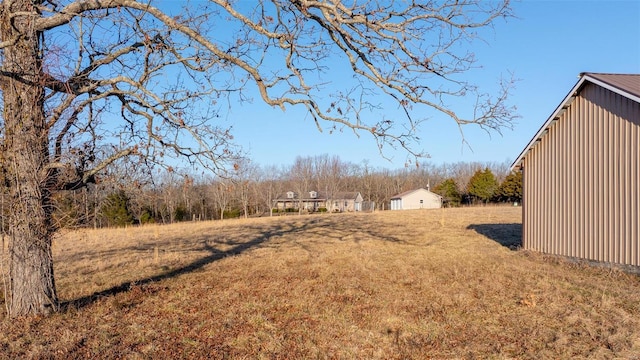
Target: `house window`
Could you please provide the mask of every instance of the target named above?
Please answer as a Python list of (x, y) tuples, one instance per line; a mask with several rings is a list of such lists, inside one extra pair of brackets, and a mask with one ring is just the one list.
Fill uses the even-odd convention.
[(294, 192), (290, 191), (288, 192), (287, 193), (287, 198), (292, 199), (294, 198)]

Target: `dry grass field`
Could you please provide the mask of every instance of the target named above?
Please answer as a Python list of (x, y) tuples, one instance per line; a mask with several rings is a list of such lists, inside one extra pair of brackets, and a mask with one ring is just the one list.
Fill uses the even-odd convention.
[(521, 227), (520, 208), (488, 207), (357, 214), (332, 214), (235, 220), (108, 230), (82, 230), (61, 234), (54, 242), (57, 283), (64, 310), (49, 317), (9, 320), (0, 314), (0, 358), (103, 359), (493, 359), (640, 359), (640, 277), (607, 268), (596, 268), (518, 249)]

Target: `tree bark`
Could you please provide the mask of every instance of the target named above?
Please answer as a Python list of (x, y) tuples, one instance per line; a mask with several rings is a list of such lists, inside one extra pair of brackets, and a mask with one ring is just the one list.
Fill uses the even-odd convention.
[(49, 313), (59, 308), (54, 279), (52, 249), (51, 193), (49, 189), (55, 177), (53, 170), (46, 168), (49, 160), (48, 143), (48, 133), (44, 109), (44, 94), (41, 46), (41, 33), (33, 30), (32, 25), (39, 16), (31, 0), (19, 0), (3, 4), (0, 28), (3, 40), (16, 39), (15, 45), (4, 49), (2, 89), (4, 101), (4, 120), (5, 124), (4, 145), (6, 163), (4, 164), (9, 186), (11, 209), (9, 220), (10, 251), (10, 284), (9, 315), (13, 317), (31, 314)]

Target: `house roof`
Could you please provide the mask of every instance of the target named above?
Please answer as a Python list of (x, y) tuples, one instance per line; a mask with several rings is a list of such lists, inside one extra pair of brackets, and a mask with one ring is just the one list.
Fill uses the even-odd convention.
[(317, 196), (314, 198), (309, 197), (309, 192), (303, 193), (307, 196), (302, 197), (302, 199), (298, 197), (298, 193), (294, 191), (295, 195), (295, 199), (287, 198), (286, 193), (278, 196), (275, 200), (298, 201), (302, 200), (305, 201), (324, 201), (328, 199), (331, 200), (355, 200), (358, 198), (359, 192), (336, 192), (329, 196), (329, 194), (324, 192), (317, 192)]
[(599, 73), (581, 73), (578, 81), (559, 105), (530, 141), (510, 167), (512, 171), (521, 166), (523, 159), (532, 148), (547, 132), (547, 128), (558, 120), (561, 114), (566, 110), (585, 84), (587, 82), (595, 84), (636, 102), (640, 103), (640, 74), (621, 74)]
[(425, 191), (439, 197), (441, 197), (441, 196), (426, 189), (422, 188), (420, 188), (416, 189), (407, 191), (404, 192), (391, 197), (390, 199), (392, 200), (395, 199), (400, 199), (415, 192), (420, 191)]

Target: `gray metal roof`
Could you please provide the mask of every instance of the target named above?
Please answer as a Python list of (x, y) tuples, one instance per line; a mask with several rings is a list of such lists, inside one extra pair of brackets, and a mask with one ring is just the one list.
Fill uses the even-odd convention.
[(548, 127), (558, 119), (560, 115), (570, 104), (586, 82), (592, 83), (607, 89), (613, 92), (637, 102), (640, 103), (640, 74), (621, 74), (599, 73), (581, 73), (579, 80), (535, 135), (513, 163), (510, 168), (513, 172), (521, 164), (523, 159), (530, 150), (545, 134)]
[(309, 192), (305, 192), (303, 197), (301, 199), (298, 193), (294, 191), (294, 198), (287, 198), (286, 193), (278, 195), (275, 200), (282, 201), (320, 201), (333, 200), (337, 201), (344, 200), (356, 200), (360, 192), (342, 192), (344, 191), (335, 192), (331, 194), (323, 192), (318, 191), (316, 197), (312, 199), (309, 195)]
[(618, 90), (617, 93), (625, 92), (633, 96), (640, 97), (640, 74), (615, 74), (593, 73), (583, 73), (582, 76), (587, 76), (593, 79), (598, 80)]

